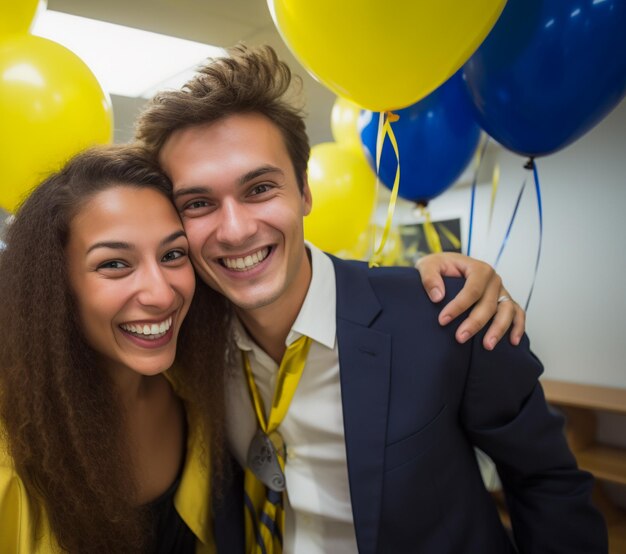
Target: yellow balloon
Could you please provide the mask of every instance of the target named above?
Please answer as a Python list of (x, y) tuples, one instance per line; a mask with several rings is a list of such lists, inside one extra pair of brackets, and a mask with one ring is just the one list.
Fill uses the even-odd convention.
[(13, 33), (28, 33), (36, 13), (46, 8), (46, 0), (0, 0), (0, 35), (1, 36), (7, 35)]
[(70, 157), (87, 146), (111, 142), (113, 125), (110, 98), (103, 91), (96, 78), (83, 61), (65, 47), (46, 39), (29, 35), (13, 35), (0, 42), (0, 150), (3, 160), (0, 166), (0, 205), (11, 212), (31, 188), (60, 166)]
[(345, 99), (341, 97), (337, 97), (331, 112), (331, 129), (333, 137), (337, 143), (360, 150), (362, 149), (362, 145), (358, 128), (358, 121), (361, 110), (359, 106), (349, 100)]
[(333, 253), (352, 248), (358, 241), (360, 236), (367, 228), (374, 209), (376, 186), (376, 178), (363, 156), (348, 147), (335, 143), (323, 143), (312, 147), (308, 168), (308, 180), (313, 199), (313, 207), (310, 215), (305, 218), (304, 227), (306, 238), (320, 248), (328, 252)]
[(430, 93), (456, 72), (478, 47), (494, 25), (504, 7), (506, 0), (399, 0), (384, 3), (378, 0), (267, 0), (273, 19), (285, 42), (305, 68), (335, 93), (371, 111), (381, 111), (402, 108), (413, 104)]
[[(366, 231), (360, 235), (356, 243), (352, 248), (339, 251), (334, 254), (340, 257), (346, 259), (368, 260), (379, 243), (383, 234), (384, 228), (373, 223), (368, 226)], [(403, 250), (402, 240), (397, 227), (392, 226), (389, 231), (386, 243), (381, 254), (380, 265), (383, 266), (412, 266), (413, 262), (403, 259)]]

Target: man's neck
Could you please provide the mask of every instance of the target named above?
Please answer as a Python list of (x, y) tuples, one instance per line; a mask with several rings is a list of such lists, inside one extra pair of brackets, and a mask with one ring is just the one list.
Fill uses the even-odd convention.
[(287, 291), (269, 305), (251, 310), (235, 308), (237, 315), (251, 337), (278, 365), (281, 361), (285, 350), (285, 342), (292, 327), (297, 318), (308, 292), (312, 276), (312, 269), (309, 251), (305, 250), (306, 254), (303, 261), (303, 265), (294, 282), (289, 287)]

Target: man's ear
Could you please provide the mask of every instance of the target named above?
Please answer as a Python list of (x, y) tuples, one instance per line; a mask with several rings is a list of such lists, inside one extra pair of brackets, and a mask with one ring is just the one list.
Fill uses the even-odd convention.
[(313, 201), (311, 191), (308, 182), (308, 177), (306, 172), (303, 177), (303, 187), (302, 191), (303, 203), (303, 215), (306, 216), (311, 212), (312, 206)]

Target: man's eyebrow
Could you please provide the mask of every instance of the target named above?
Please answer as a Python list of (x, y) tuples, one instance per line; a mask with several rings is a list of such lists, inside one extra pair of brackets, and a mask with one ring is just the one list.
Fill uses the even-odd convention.
[[(103, 241), (92, 244), (88, 249), (87, 253), (99, 248), (115, 249), (122, 250), (129, 250), (133, 248), (132, 243), (117, 241)], [(174, 241), (180, 237), (186, 237), (184, 230), (177, 230), (166, 237), (160, 242), (160, 246), (164, 246)]]
[(284, 172), (279, 167), (273, 166), (268, 164), (261, 166), (250, 171), (245, 174), (238, 179), (238, 184), (242, 185), (256, 178), (269, 173), (279, 173), (284, 176)]
[(205, 194), (209, 193), (211, 189), (209, 187), (195, 186), (191, 186), (189, 187), (183, 188), (176, 190), (173, 194), (173, 199), (174, 201), (183, 196), (199, 194)]
[[(269, 173), (277, 173), (284, 175), (283, 170), (278, 167), (271, 165), (263, 165), (246, 173), (237, 179), (238, 185), (243, 185), (256, 178)], [(177, 190), (173, 193), (173, 200), (175, 201), (181, 197), (199, 194), (197, 195), (210, 194), (211, 192), (211, 187), (203, 186), (190, 186), (188, 187), (184, 187)]]

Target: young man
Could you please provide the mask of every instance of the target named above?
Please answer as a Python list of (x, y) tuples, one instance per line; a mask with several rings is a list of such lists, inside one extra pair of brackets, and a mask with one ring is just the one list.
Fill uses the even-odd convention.
[[(270, 49), (248, 50), (242, 47), (206, 66), (182, 91), (159, 94), (140, 118), (137, 135), (159, 160), (173, 182), (173, 198), (182, 217), (198, 276), (232, 302), (237, 318), (234, 334), (241, 353), (228, 382), (229, 442), (238, 461), (245, 468), (246, 552), (345, 553), (502, 553), (515, 551), (483, 486), (472, 448), (478, 446), (496, 461), (507, 497), (519, 552), (606, 552), (604, 522), (590, 503), (591, 477), (579, 471), (562, 435), (562, 420), (548, 411), (538, 379), (543, 367), (529, 350), (526, 337), (517, 349), (505, 341), (489, 352), (475, 338), (460, 345), (454, 341), (454, 328), (437, 325), (436, 311), (414, 270), (397, 268), (368, 269), (365, 264), (342, 261), (326, 255), (303, 240), (303, 219), (314, 205), (305, 175), (309, 149), (301, 115), (282, 98), (289, 86), (290, 73)], [(456, 293), (462, 282), (448, 279), (445, 292)]]

